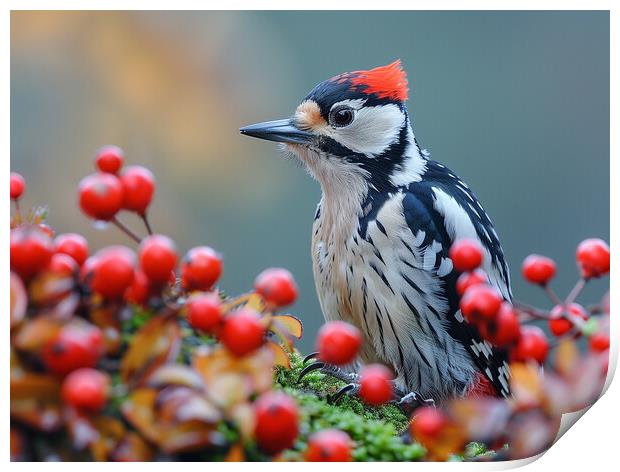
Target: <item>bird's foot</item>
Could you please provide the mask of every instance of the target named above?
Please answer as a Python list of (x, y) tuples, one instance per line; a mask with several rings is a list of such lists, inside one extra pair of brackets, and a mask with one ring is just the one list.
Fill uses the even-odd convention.
[(319, 370), (324, 374), (348, 384), (358, 380), (358, 375), (355, 373), (346, 372), (346, 371), (336, 366), (320, 361), (315, 361), (307, 365), (305, 365), (310, 359), (315, 359), (318, 353), (314, 352), (302, 359), (305, 366), (300, 373), (297, 382), (298, 384), (308, 373)]
[[(336, 402), (345, 395), (356, 395), (359, 391), (358, 374), (344, 371), (344, 370), (336, 366), (320, 361), (315, 361), (305, 366), (300, 373), (297, 382), (298, 383), (309, 373), (317, 370), (328, 376), (336, 379), (345, 383), (346, 385), (341, 388), (335, 393), (327, 398), (330, 403)], [(303, 363), (305, 364), (310, 360), (315, 359), (318, 353), (314, 352), (304, 358)]]
[(404, 411), (408, 413), (420, 407), (427, 406), (436, 406), (435, 400), (431, 398), (425, 398), (418, 392), (413, 391), (409, 392), (404, 392), (396, 388), (394, 389), (397, 399), (392, 402)]

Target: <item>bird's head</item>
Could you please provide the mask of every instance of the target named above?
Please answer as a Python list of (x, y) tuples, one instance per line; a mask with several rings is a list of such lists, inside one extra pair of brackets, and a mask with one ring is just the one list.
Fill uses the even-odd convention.
[(405, 102), (408, 97), (408, 84), (406, 75), (399, 60), (387, 65), (369, 70), (344, 73), (320, 83), (303, 100), (290, 118), (251, 125), (240, 129), (242, 134), (262, 139), (283, 143), (285, 150), (292, 152), (305, 163), (311, 173), (320, 181), (345, 173), (357, 172), (367, 179), (378, 181), (389, 180), (394, 173), (403, 169), (407, 157), (412, 154), (421, 157), (410, 126)]

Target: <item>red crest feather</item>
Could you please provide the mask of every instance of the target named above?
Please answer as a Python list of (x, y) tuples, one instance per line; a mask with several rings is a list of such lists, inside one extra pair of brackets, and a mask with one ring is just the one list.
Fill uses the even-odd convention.
[(360, 87), (362, 92), (368, 94), (373, 94), (380, 98), (387, 98), (404, 102), (408, 97), (408, 84), (407, 77), (400, 60), (397, 60), (389, 65), (377, 67), (373, 69), (365, 71), (357, 71), (345, 74), (338, 77), (339, 80), (345, 79), (350, 81), (353, 87)]

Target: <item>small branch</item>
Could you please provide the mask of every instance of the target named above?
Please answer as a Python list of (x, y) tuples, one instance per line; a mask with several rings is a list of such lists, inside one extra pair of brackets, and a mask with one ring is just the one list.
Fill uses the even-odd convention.
[(587, 282), (587, 279), (582, 278), (578, 280), (578, 281), (573, 288), (566, 299), (563, 305), (567, 307), (574, 302), (584, 288)]
[(148, 220), (147, 214), (145, 213), (144, 213), (140, 215), (144, 223), (146, 228), (149, 235), (152, 235), (153, 233), (152, 229)]
[(110, 221), (129, 237), (137, 243), (140, 244), (141, 240), (137, 235), (122, 223), (115, 217)]
[(517, 310), (526, 314), (536, 319), (542, 319), (546, 320), (550, 319), (549, 313), (545, 311), (541, 310), (529, 305), (522, 302), (517, 301), (513, 301), (513, 305)]
[(548, 296), (554, 305), (562, 305), (562, 302), (549, 285), (550, 284), (545, 284), (544, 287), (545, 292)]
[(19, 202), (19, 200), (17, 199), (12, 200), (14, 201), (16, 213), (16, 219), (19, 225), (19, 222), (20, 224), (22, 219), (21, 216), (21, 212)]

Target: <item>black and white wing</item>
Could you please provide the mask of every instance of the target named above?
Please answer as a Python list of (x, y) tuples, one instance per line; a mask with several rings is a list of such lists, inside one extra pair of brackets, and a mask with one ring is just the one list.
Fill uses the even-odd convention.
[(455, 270), (446, 270), (446, 263), (449, 259), (448, 253), (451, 246), (456, 240), (466, 238), (478, 238), (485, 250), (485, 259), (482, 267), (489, 276), (489, 282), (499, 290), (506, 300), (511, 300), (511, 294), (508, 270), (497, 234), (489, 218), (472, 192), (462, 181), (441, 164), (430, 161), (423, 180), (411, 184), (406, 188), (402, 202), (406, 222), (421, 249), (432, 247), (435, 260), (428, 263), (442, 280), (444, 295), (449, 305), (447, 316), (447, 332), (463, 345), (474, 361), (479, 370), (490, 380), (498, 394), (509, 395), (507, 355), (505, 351), (494, 347), (482, 339), (475, 327), (464, 321), (459, 309), (459, 297), (456, 291), (456, 281), (459, 275)]

